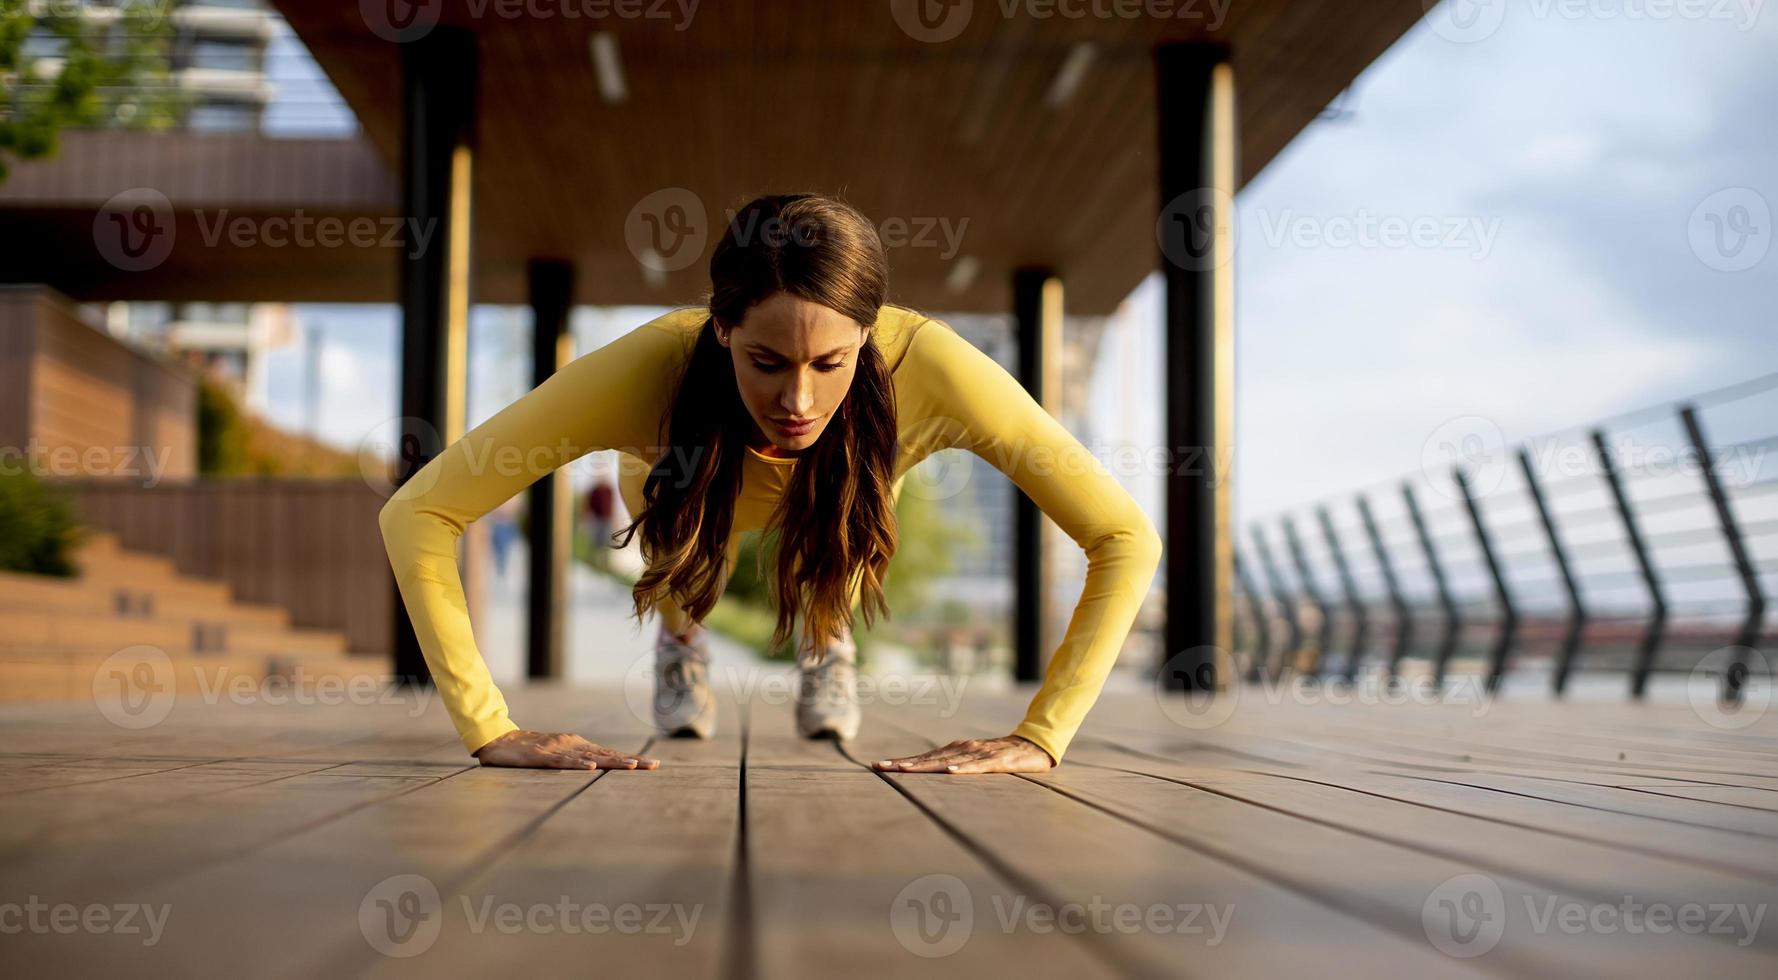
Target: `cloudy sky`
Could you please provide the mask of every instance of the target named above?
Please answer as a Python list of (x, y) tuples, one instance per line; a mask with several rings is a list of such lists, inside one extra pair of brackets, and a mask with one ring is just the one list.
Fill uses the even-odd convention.
[[(1242, 521), (1415, 471), (1452, 428), (1516, 442), (1778, 370), (1778, 259), (1768, 255), (1778, 182), (1778, 15), (1755, 0), (1677, 5), (1673, 12), (1635, 0), (1517, 0), (1472, 8), (1482, 16), (1466, 35), (1440, 8), (1373, 64), (1342, 103), (1351, 115), (1312, 125), (1238, 197), (1236, 508)], [(387, 308), (302, 307), (299, 316), (325, 337), (322, 434), (352, 446), (370, 426), (395, 414), (395, 315)], [(1105, 440), (1161, 445), (1158, 379), (1139, 370), (1158, 363), (1158, 292), (1152, 280), (1130, 297), (1098, 373), (1095, 428)], [(523, 317), (515, 311), (485, 310), (476, 315), (471, 415), (479, 420), (523, 392)], [(1769, 396), (1706, 414), (1713, 438), (1745, 438), (1774, 432), (1778, 402)], [(266, 385), (274, 418), (297, 425), (302, 419), (300, 350), (272, 357)], [(584, 349), (648, 314), (641, 311), (587, 312), (578, 322)], [(302, 94), (301, 129), (316, 129), (315, 90), (294, 67), (283, 89)], [(1157, 514), (1159, 481), (1137, 476), (1131, 488)]]
[[(1350, 119), (1309, 127), (1238, 199), (1238, 499), (1249, 516), (1418, 468), (1426, 440), (1452, 417), (1490, 419), (1511, 442), (1778, 370), (1778, 257), (1732, 272), (1772, 244), (1768, 203), (1778, 197), (1778, 12), (1726, 7), (1724, 19), (1633, 19), (1634, 0), (1590, 3), (1588, 16), (1565, 16), (1565, 5), (1509, 2), (1495, 32), (1480, 41), (1453, 42), (1424, 20), (1356, 82)], [(1361, 211), (1374, 219), (1430, 219), (1441, 232), (1423, 247), (1342, 246), (1336, 218), (1356, 219)], [(1763, 210), (1744, 244), (1713, 237), (1712, 211), (1726, 220)], [(1279, 227), (1304, 229), (1301, 236), (1278, 236)]]

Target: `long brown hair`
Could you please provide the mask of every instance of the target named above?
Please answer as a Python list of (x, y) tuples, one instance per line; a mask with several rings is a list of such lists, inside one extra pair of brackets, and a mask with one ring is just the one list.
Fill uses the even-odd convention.
[(892, 375), (872, 331), (887, 292), (888, 266), (879, 234), (864, 215), (839, 200), (811, 193), (757, 197), (736, 212), (710, 260), (709, 309), (665, 419), (667, 452), (652, 467), (642, 490), (646, 504), (621, 534), (620, 548), (640, 529), (647, 566), (632, 590), (637, 620), (669, 594), (693, 620), (703, 620), (719, 598), (751, 421), (738, 389), (731, 352), (716, 340), (715, 322), (733, 330), (751, 308), (782, 291), (842, 313), (867, 330), (852, 384), (830, 423), (813, 445), (798, 455), (788, 486), (763, 530), (778, 532), (775, 574), (766, 576), (778, 619), (770, 643), (775, 649), (790, 637), (794, 615), (803, 614), (802, 644), (817, 651), (852, 623), (851, 592), (856, 580), (866, 625), (889, 613), (882, 582), (899, 540), (891, 483), (898, 445)]

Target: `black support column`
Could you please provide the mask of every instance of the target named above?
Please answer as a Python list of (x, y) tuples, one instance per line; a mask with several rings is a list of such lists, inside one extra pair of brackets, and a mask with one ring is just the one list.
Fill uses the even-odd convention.
[[(564, 608), (572, 539), (573, 511), (568, 467), (560, 467), (533, 484), (529, 491), (528, 522), (529, 563), (527, 676), (531, 678), (561, 678), (564, 674)], [(573, 352), (568, 320), (572, 304), (573, 268), (567, 261), (532, 261), (528, 269), (529, 299), (533, 316), (533, 386), (541, 385), (566, 363)]]
[[(399, 284), (402, 308), (401, 411), (403, 417), (400, 480), (405, 481), (444, 447), (462, 436), (465, 414), (470, 273), (471, 189), (477, 85), (477, 52), (473, 33), (441, 26), (421, 39), (400, 45), (403, 85), (402, 216), (423, 234), (400, 251)], [(394, 643), (394, 675), (400, 680), (428, 682), (430, 678), (415, 634), (398, 596)]]
[[(1054, 416), (1059, 413), (1059, 378), (1063, 307), (1062, 281), (1048, 269), (1026, 268), (1013, 271), (1013, 301), (1018, 354), (1017, 377), (1037, 402)], [(1039, 681), (1044, 669), (1044, 654), (1048, 644), (1044, 615), (1051, 579), (1045, 539), (1047, 518), (1025, 493), (1015, 492), (1015, 627), (1014, 662), (1016, 681)]]
[(1228, 461), (1233, 439), (1233, 321), (1234, 195), (1237, 178), (1237, 141), (1233, 74), (1226, 48), (1208, 43), (1162, 44), (1155, 49), (1160, 205), (1156, 228), (1165, 280), (1165, 414), (1171, 461), (1166, 482), (1166, 639), (1164, 684), (1184, 690), (1213, 690), (1217, 686), (1215, 650), (1231, 652), (1233, 562)]

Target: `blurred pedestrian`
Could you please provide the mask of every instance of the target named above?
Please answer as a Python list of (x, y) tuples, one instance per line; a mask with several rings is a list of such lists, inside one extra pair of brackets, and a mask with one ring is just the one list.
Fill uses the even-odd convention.
[(610, 546), (611, 524), (614, 508), (615, 491), (613, 485), (602, 475), (596, 481), (587, 494), (587, 511), (591, 540), (590, 562), (597, 568), (608, 571), (610, 565)]

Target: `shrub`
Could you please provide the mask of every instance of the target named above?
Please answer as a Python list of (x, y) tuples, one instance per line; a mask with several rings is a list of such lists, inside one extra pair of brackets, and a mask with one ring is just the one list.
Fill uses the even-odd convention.
[(67, 577), (77, 574), (70, 555), (79, 533), (72, 509), (65, 497), (44, 484), (28, 471), (0, 475), (0, 570)]

